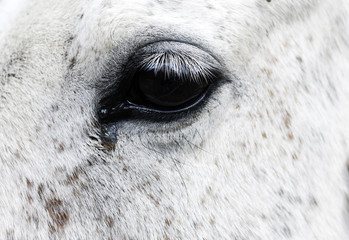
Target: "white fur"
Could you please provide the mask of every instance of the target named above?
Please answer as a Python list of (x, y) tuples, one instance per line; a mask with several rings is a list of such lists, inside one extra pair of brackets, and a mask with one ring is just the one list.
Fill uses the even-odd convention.
[[(284, 239), (349, 239), (348, 209), (349, 107), (349, 5), (347, 0), (266, 0), (188, 0), (184, 1), (146, 0), (45, 1), (28, 0), (19, 14), (0, 15), (0, 34), (0, 239)], [(213, 54), (227, 71), (226, 76), (230, 81), (213, 93), (202, 111), (167, 124), (157, 122), (134, 120), (119, 122), (109, 129), (102, 131), (96, 118), (97, 104), (103, 88), (113, 85), (112, 80), (101, 77), (111, 65), (117, 74), (122, 74), (122, 65), (137, 48), (162, 39), (190, 42)], [(11, 6), (0, 1), (0, 13), (13, 11)], [(114, 140), (106, 143), (101, 136), (113, 133), (105, 137)]]
[[(26, 0), (0, 0), (0, 40), (2, 40), (3, 39), (5, 35), (11, 27), (11, 25), (20, 12), (25, 6)], [(1, 46), (1, 41), (0, 44)]]

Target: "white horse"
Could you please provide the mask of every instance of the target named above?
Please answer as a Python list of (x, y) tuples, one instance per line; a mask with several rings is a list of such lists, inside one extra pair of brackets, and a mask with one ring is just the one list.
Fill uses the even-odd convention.
[(262, 239), (349, 239), (348, 183), (349, 141), (349, 2), (344, 0), (119, 0), (0, 0), (0, 239)]

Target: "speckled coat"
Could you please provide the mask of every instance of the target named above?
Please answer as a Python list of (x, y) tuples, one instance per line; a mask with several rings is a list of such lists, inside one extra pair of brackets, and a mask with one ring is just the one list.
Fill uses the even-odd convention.
[[(259, 239), (263, 240), (298, 239), (349, 239), (348, 187), (349, 137), (349, 2), (344, 0), (71, 0), (0, 0), (0, 239), (231, 239), (236, 240)], [(227, 81), (210, 96), (200, 111), (166, 123), (144, 119), (118, 122), (113, 138), (105, 137), (96, 113), (105, 86), (114, 85), (120, 78), (125, 61), (140, 47), (158, 41), (175, 41), (198, 46), (216, 57), (224, 70)], [(115, 69), (116, 77), (112, 79), (100, 77), (109, 69)]]

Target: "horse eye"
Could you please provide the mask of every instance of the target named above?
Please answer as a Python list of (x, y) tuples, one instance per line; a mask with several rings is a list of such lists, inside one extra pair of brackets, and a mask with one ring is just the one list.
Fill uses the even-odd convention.
[(183, 116), (183, 113), (188, 113), (193, 110), (198, 108), (212, 91), (213, 87), (221, 75), (219, 63), (211, 56), (202, 50), (190, 45), (188, 46), (182, 43), (160, 43), (148, 46), (136, 53), (134, 57), (130, 59), (126, 68), (128, 73), (123, 79), (122, 77), (114, 90), (108, 91), (112, 93), (100, 101), (99, 120), (103, 123), (112, 123), (118, 120), (140, 118), (146, 120), (166, 120), (170, 121), (177, 117)]
[[(165, 112), (177, 112), (188, 108), (199, 103), (210, 84), (206, 79), (199, 79), (195, 81), (191, 79), (185, 79), (186, 77), (184, 73), (182, 77), (177, 72), (168, 72), (168, 67), (172, 68), (169, 66), (161, 66), (158, 71), (150, 68), (140, 69), (136, 72), (133, 82), (129, 97), (129, 102), (135, 104), (141, 105), (150, 109)], [(179, 69), (180, 73), (183, 73), (189, 70), (183, 69)]]

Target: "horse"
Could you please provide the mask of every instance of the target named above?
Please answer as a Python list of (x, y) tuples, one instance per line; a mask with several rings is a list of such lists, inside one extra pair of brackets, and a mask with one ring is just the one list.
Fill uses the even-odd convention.
[(93, 0), (60, 1), (48, 0), (0, 0), (0, 239), (252, 239), (349, 239), (348, 217), (349, 115), (349, 3), (345, 0), (282, 0), (185, 0)]

